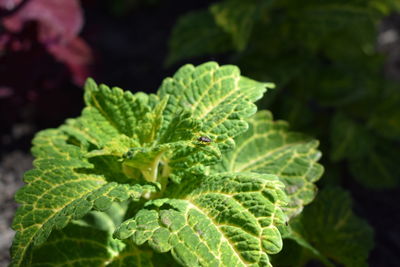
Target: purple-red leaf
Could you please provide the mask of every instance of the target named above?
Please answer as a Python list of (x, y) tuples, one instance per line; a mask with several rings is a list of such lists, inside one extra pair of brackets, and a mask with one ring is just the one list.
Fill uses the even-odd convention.
[(78, 85), (82, 85), (84, 81), (90, 74), (89, 66), (92, 61), (92, 51), (85, 41), (79, 38), (78, 35), (83, 25), (83, 13), (78, 0), (30, 0), (26, 1), (20, 0), (0, 0), (0, 8), (10, 12), (2, 18), (2, 23), (8, 33), (0, 35), (0, 49), (3, 49), (8, 43), (8, 48), (12, 51), (29, 50), (30, 42), (23, 43), (19, 41), (12, 40), (9, 34), (15, 34), (20, 33), (29, 22), (35, 22), (37, 26), (37, 35), (33, 38), (41, 43), (54, 58), (59, 62), (65, 64), (68, 68), (72, 76), (73, 82)]
[[(45, 43), (52, 42), (66, 42), (74, 38), (80, 31), (83, 25), (83, 17), (81, 8), (78, 0), (29, 0), (26, 4), (15, 13), (10, 16), (4, 18), (2, 22), (9, 31), (18, 32), (22, 29), (24, 23), (30, 21), (35, 21), (39, 22), (39, 37), (40, 41)], [(7, 10), (13, 10), (22, 0), (0, 0), (0, 7)]]

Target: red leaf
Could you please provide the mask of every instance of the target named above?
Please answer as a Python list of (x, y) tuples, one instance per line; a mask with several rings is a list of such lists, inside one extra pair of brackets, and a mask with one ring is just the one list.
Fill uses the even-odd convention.
[(63, 45), (53, 45), (48, 48), (49, 52), (58, 60), (65, 63), (68, 67), (72, 74), (74, 82), (79, 85), (83, 85), (85, 81), (90, 75), (90, 70), (89, 66), (92, 61), (92, 53), (90, 48), (85, 41), (78, 37)]
[[(27, 4), (25, 5), (13, 15), (3, 19), (4, 26), (10, 31), (15, 32), (19, 32), (22, 28), (25, 22), (34, 20), (39, 22), (39, 40), (44, 43), (47, 44), (54, 42), (66, 42), (76, 37), (80, 31), (83, 25), (83, 19), (82, 10), (78, 1), (79, 0), (29, 0)], [(15, 8), (22, 0), (0, 0), (0, 6), (8, 10)]]
[[(2, 19), (5, 28), (10, 32), (15, 33), (19, 33), (27, 22), (36, 21), (38, 29), (37, 39), (58, 61), (67, 65), (73, 77), (73, 81), (79, 85), (83, 85), (84, 81), (90, 74), (89, 66), (92, 61), (92, 53), (90, 48), (78, 35), (83, 25), (83, 14), (78, 0), (29, 0), (17, 10), (17, 11)], [(0, 0), (0, 7), (7, 10), (14, 10), (23, 0)], [(6, 35), (0, 35), (0, 50), (6, 42), (11, 43), (10, 38)], [(14, 41), (13, 43), (13, 50), (17, 50), (24, 44)]]

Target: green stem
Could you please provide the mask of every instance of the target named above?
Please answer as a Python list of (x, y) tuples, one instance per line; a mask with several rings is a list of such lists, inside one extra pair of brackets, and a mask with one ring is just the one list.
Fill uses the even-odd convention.
[(166, 189), (168, 181), (168, 178), (171, 170), (168, 164), (168, 163), (165, 162), (163, 168), (162, 175), (161, 173), (160, 181), (159, 181), (161, 185), (160, 195), (161, 197)]

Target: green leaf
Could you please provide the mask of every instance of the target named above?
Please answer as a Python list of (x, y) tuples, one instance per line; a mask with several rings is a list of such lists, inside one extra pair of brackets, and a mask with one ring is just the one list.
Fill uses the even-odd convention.
[(283, 191), (283, 185), (275, 176), (250, 173), (240, 173), (234, 174), (226, 173), (201, 178), (195, 177), (171, 188), (170, 198), (160, 199), (148, 202), (143, 209), (138, 212), (135, 217), (124, 222), (116, 232), (116, 237), (122, 239), (130, 237), (136, 244), (140, 245), (146, 242), (157, 252), (166, 252), (170, 250), (177, 262), (185, 266), (205, 265), (244, 266), (270, 266), (268, 254), (278, 253), (282, 247), (281, 236), (276, 226), (285, 223), (286, 217), (281, 209), (285, 203), (286, 197)]
[(151, 250), (144, 248), (139, 248), (131, 242), (124, 242), (120, 240), (112, 238), (112, 234), (116, 227), (121, 221), (126, 209), (114, 203), (110, 209), (105, 212), (93, 211), (87, 214), (82, 220), (76, 221), (61, 230), (55, 230), (44, 244), (34, 248), (31, 255), (29, 266), (57, 266), (61, 265), (86, 266), (153, 266), (153, 254)]
[(272, 265), (274, 266), (285, 267), (289, 267), (293, 266), (300, 267), (305, 265), (303, 258), (304, 249), (300, 246), (299, 247), (298, 243), (291, 239), (284, 238), (283, 241), (283, 248), (281, 252), (275, 255), (272, 255), (271, 260)]
[(116, 145), (115, 141), (125, 137), (129, 138), (133, 145), (141, 145), (153, 142), (157, 135), (159, 127), (162, 123), (161, 113), (165, 106), (167, 99), (160, 100), (156, 95), (147, 95), (141, 92), (134, 94), (116, 87), (110, 88), (102, 84), (98, 87), (93, 80), (88, 79), (85, 86), (85, 94), (84, 98), (87, 106), (83, 111), (80, 118), (67, 120), (67, 125), (62, 127), (62, 130), (73, 136), (79, 141), (84, 144), (88, 142), (100, 149), (110, 142), (115, 142), (111, 145)]
[(205, 166), (216, 163), (221, 157), (221, 152), (216, 142), (205, 144), (198, 140), (203, 134), (202, 123), (192, 117), (191, 113), (187, 112), (176, 112), (167, 126), (163, 129), (157, 142), (150, 147), (140, 147), (130, 149), (124, 156), (125, 160), (123, 165), (141, 169), (143, 174), (148, 181), (156, 181), (161, 176), (161, 183), (167, 182), (163, 178), (169, 178), (178, 183), (185, 173), (205, 173)]
[[(290, 35), (286, 32), (282, 34), (288, 34), (285, 39), (292, 35), (293, 41), (299, 45), (304, 46), (305, 49), (310, 49), (315, 53), (321, 50), (326, 50), (328, 54), (341, 51), (335, 55), (334, 61), (336, 61), (345, 55), (355, 56), (367, 47), (373, 40), (375, 33), (375, 25), (383, 16), (370, 7), (364, 2), (354, 3), (344, 3), (341, 1), (319, 2), (321, 1), (310, 1), (305, 4), (301, 3), (295, 3), (285, 4), (283, 8), (287, 13), (285, 29), (291, 29)], [(338, 45), (344, 40), (348, 40), (347, 44), (350, 48), (347, 52)], [(336, 38), (339, 33), (342, 38)], [(351, 49), (352, 44), (357, 46)], [(355, 32), (354, 28), (360, 29)]]
[[(166, 183), (167, 176), (178, 183), (184, 172), (205, 172), (204, 167), (216, 163), (221, 157), (221, 149), (231, 148), (234, 144), (232, 137), (239, 134), (247, 128), (247, 124), (243, 119), (256, 112), (256, 106), (252, 103), (260, 98), (270, 84), (260, 83), (241, 76), (239, 70), (233, 66), (219, 66), (215, 63), (211, 62), (196, 67), (189, 65), (184, 66), (171, 78), (165, 79), (157, 95), (134, 94), (124, 92), (118, 88), (109, 88), (103, 85), (97, 86), (93, 81), (89, 80), (86, 86), (85, 100), (87, 105), (81, 117), (69, 121), (61, 129), (78, 140), (81, 146), (90, 148), (87, 157), (113, 156), (115, 161), (123, 161), (120, 173), (116, 175), (122, 179), (124, 174), (129, 178), (136, 179), (142, 176), (145, 180), (159, 184), (163, 187)], [(203, 136), (211, 138), (212, 142), (205, 144), (197, 140)]]
[(260, 111), (248, 120), (249, 126), (249, 130), (235, 139), (236, 145), (235, 149), (225, 154), (221, 163), (213, 168), (229, 172), (254, 172), (262, 174), (273, 174), (278, 176), (285, 185), (285, 191), (289, 198), (289, 203), (284, 209), (287, 215), (291, 217), (301, 212), (303, 206), (311, 202), (316, 194), (316, 187), (314, 183), (320, 178), (323, 172), (323, 167), (317, 162), (322, 154), (317, 150), (318, 142), (301, 134), (288, 131), (288, 124), (283, 121), (273, 121), (272, 114), (268, 111)]
[(385, 96), (383, 99), (379, 100), (375, 109), (370, 115), (368, 119), (368, 126), (372, 127), (374, 130), (384, 137), (393, 139), (399, 141), (400, 139), (400, 105), (399, 107), (400, 99), (400, 94), (398, 84), (395, 84), (393, 89), (389, 87), (389, 92), (385, 94)]
[(246, 46), (254, 24), (256, 20), (257, 14), (257, 10), (258, 6), (252, 1), (230, 0), (226, 1), (222, 1), (211, 5), (210, 10), (214, 16), (217, 25), (221, 27), (224, 31), (228, 33), (232, 36), (233, 42), (237, 50), (243, 50)]
[(85, 152), (78, 147), (67, 142), (69, 137), (56, 130), (47, 130), (39, 133), (34, 139), (32, 152), (36, 159), (34, 163), (35, 169), (25, 173), (24, 180), (28, 184), (17, 192), (16, 197), (17, 202), (21, 204), (14, 218), (13, 229), (17, 231), (12, 248), (13, 266), (20, 266), (24, 261), (25, 254), (35, 245), (43, 243), (54, 228), (60, 229), (66, 226), (71, 219), (77, 219), (83, 216), (93, 208), (100, 210), (107, 210), (113, 201), (123, 201), (129, 198), (137, 200), (148, 191), (154, 191), (153, 187), (147, 186), (143, 187), (139, 185), (118, 184), (107, 180), (108, 176), (96, 174), (93, 164), (89, 163), (84, 156)]
[[(150, 267), (169, 266), (167, 265), (156, 264), (158, 255), (155, 254), (152, 250), (144, 248), (139, 247), (129, 242), (119, 254), (113, 257), (111, 261), (107, 262), (107, 266), (112, 267), (126, 266), (138, 267), (146, 266)], [(173, 265), (169, 265), (172, 267)]]
[[(104, 266), (120, 253), (122, 252), (125, 245), (122, 241), (114, 239), (105, 231), (77, 224), (71, 224), (62, 230), (54, 231), (49, 238), (48, 241), (34, 249), (30, 265), (28, 266), (59, 266), (63, 265), (82, 266)], [(145, 253), (139, 255), (145, 256)]]
[(363, 127), (352, 120), (345, 114), (337, 112), (332, 120), (331, 139), (331, 158), (333, 162), (338, 161), (344, 159), (359, 159), (365, 157), (369, 152), (374, 145), (373, 142), (374, 141), (373, 137), (369, 134), (368, 130)]
[(216, 142), (221, 149), (232, 148), (234, 144), (233, 137), (247, 130), (248, 125), (244, 119), (252, 115), (256, 112), (257, 108), (254, 102), (261, 98), (267, 88), (273, 88), (273, 84), (257, 82), (248, 78), (241, 76), (239, 69), (235, 66), (230, 65), (220, 66), (214, 62), (209, 62), (199, 66), (187, 65), (179, 69), (173, 77), (164, 80), (158, 92), (159, 97), (162, 98), (169, 94), (169, 99), (163, 114), (164, 118), (163, 129), (172, 121), (174, 114), (182, 110), (186, 111), (191, 113), (194, 119), (200, 120), (202, 124), (202, 133)]
[(169, 65), (190, 58), (211, 54), (218, 54), (233, 50), (232, 42), (230, 36), (217, 26), (212, 15), (207, 10), (192, 12), (180, 17), (173, 29), (169, 42), (169, 50), (166, 64)]
[(376, 145), (371, 149), (368, 152), (363, 158), (352, 160), (349, 162), (349, 166), (351, 173), (356, 180), (363, 185), (370, 188), (380, 189), (393, 188), (399, 184), (400, 180), (400, 171), (399, 167), (400, 161), (398, 155), (399, 148), (391, 142), (381, 138), (376, 138)]
[[(241, 76), (238, 68), (230, 65), (220, 66), (214, 62), (209, 62), (196, 67), (192, 65), (186, 65), (178, 70), (174, 76), (164, 80), (158, 92), (160, 98), (169, 97), (163, 113), (163, 124), (161, 131), (159, 143), (186, 142), (176, 148), (172, 156), (162, 161), (169, 165), (170, 173), (180, 177), (185, 176), (180, 172), (187, 172), (188, 167), (200, 169), (205, 165), (214, 164), (221, 156), (221, 151), (233, 148), (234, 144), (233, 137), (248, 129), (248, 125), (245, 119), (255, 113), (257, 108), (253, 103), (261, 97), (268, 87), (273, 87), (272, 84), (257, 82), (248, 78)], [(210, 142), (205, 144), (198, 139), (202, 137), (210, 138)]]
[(295, 240), (298, 244), (311, 252), (310, 257), (322, 260), (328, 265), (327, 260), (331, 260), (344, 266), (367, 266), (366, 262), (369, 252), (373, 246), (373, 232), (370, 226), (366, 222), (355, 215), (351, 209), (351, 199), (348, 193), (338, 188), (331, 188), (322, 191), (311, 205), (305, 208), (301, 214), (290, 222), (291, 230), (287, 237)]

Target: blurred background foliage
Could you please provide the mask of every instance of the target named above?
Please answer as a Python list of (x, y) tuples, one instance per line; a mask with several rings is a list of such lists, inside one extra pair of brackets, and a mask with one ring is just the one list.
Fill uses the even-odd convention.
[(248, 1), (232, 0), (215, 2), (206, 9), (190, 13), (182, 17), (173, 30), (167, 64), (187, 62), (191, 58), (209, 54), (224, 54), (230, 63), (237, 64), (245, 74), (256, 79), (277, 82), (278, 88), (273, 93), (268, 95), (260, 106), (273, 110), (276, 117), (288, 120), (293, 128), (317, 137), (320, 141), (328, 165), (327, 172), (331, 169), (344, 169), (335, 175), (327, 175), (335, 180), (325, 182), (340, 183), (340, 179), (354, 178), (364, 186), (377, 189), (395, 187), (399, 182), (400, 158), (394, 155), (399, 151), (400, 131), (400, 87), (398, 83), (387, 78), (383, 70), (384, 57), (377, 49), (376, 36), (379, 22), (386, 16), (400, 8), (400, 2), (394, 0), (344, 1), (340, 0), (326, 1), (290, 1), (252, 0)]
[[(400, 246), (400, 214), (395, 204), (400, 202), (400, 156), (400, 32), (400, 0), (311, 0), (307, 1), (283, 0), (162, 1), (156, 0), (0, 0), (0, 129), (1, 156), (16, 149), (28, 151), (32, 135), (39, 129), (58, 126), (65, 118), (77, 116), (82, 107), (82, 82), (90, 75), (100, 82), (134, 91), (155, 92), (163, 77), (173, 74), (178, 67), (186, 63), (198, 64), (210, 60), (238, 65), (244, 75), (259, 80), (277, 83), (277, 88), (269, 92), (259, 104), (259, 108), (272, 110), (275, 118), (289, 121), (292, 129), (306, 133), (320, 140), (325, 174), (318, 184), (323, 189), (317, 198), (292, 225), (294, 231), (308, 240), (307, 245), (303, 239), (286, 239), (284, 251), (274, 259), (281, 266), (303, 265), (320, 266), (309, 260), (316, 259), (320, 262), (341, 264), (345, 266), (360, 266), (364, 264), (372, 245), (372, 230), (358, 215), (373, 225), (375, 246), (368, 261), (371, 266), (398, 266)], [(327, 232), (326, 238), (320, 237)]]

